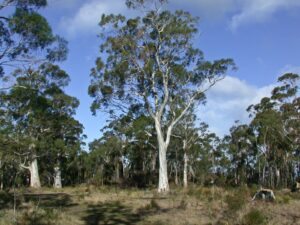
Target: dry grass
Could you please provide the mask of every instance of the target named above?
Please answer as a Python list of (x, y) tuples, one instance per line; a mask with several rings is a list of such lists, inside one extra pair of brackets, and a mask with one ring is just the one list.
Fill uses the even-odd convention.
[(98, 188), (91, 186), (82, 186), (74, 188), (65, 188), (61, 190), (46, 189), (38, 190), (23, 190), (18, 192), (18, 202), (16, 214), (13, 211), (12, 201), (0, 210), (0, 225), (8, 225), (12, 224), (23, 225), (85, 225), (108, 224), (116, 225), (118, 224), (157, 225), (161, 224), (166, 225), (170, 224), (174, 225), (211, 224), (227, 225), (232, 224), (270, 224), (274, 225), (295, 224), (300, 224), (300, 193), (279, 192), (275, 193), (277, 198), (276, 202), (251, 201), (252, 191), (246, 188), (233, 189), (193, 187), (187, 190), (179, 189), (174, 189), (167, 195), (158, 195), (155, 190), (122, 189), (111, 187), (104, 187)]

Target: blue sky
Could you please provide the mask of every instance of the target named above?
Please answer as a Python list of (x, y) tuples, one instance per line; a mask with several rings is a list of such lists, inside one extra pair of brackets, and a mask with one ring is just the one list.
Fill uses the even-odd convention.
[[(207, 59), (216, 59), (224, 57), (234, 58), (239, 70), (230, 74), (207, 93), (208, 99), (207, 105), (199, 108), (197, 112), (200, 119), (210, 124), (210, 129), (221, 136), (227, 133), (236, 119), (244, 122), (248, 122), (248, 116), (245, 110), (250, 104), (257, 103), (263, 97), (268, 95), (276, 83), (277, 77), (286, 72), (300, 72), (300, 0), (178, 0), (170, 0), (169, 9), (181, 9), (189, 11), (194, 15), (200, 17), (199, 29), (200, 33), (195, 43), (204, 51)], [(49, 0), (49, 6), (42, 11), (53, 27), (54, 32), (66, 38), (69, 43), (69, 57), (61, 66), (70, 74), (72, 82), (66, 91), (80, 100), (81, 104), (77, 112), (76, 118), (85, 126), (85, 133), (88, 137), (87, 142), (101, 136), (100, 129), (105, 125), (106, 115), (100, 112), (96, 117), (92, 115), (89, 109), (92, 100), (86, 92), (90, 81), (89, 72), (94, 64), (95, 58), (100, 55), (98, 51), (100, 40), (97, 35), (101, 30), (97, 25), (102, 14), (121, 13), (131, 16), (135, 13), (127, 10), (123, 0)]]

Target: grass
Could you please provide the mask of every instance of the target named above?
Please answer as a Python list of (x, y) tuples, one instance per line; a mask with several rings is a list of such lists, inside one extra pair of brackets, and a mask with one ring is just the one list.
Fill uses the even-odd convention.
[(183, 224), (217, 224), (221, 225), (230, 224), (256, 225), (273, 224), (300, 224), (300, 201), (299, 194), (295, 193), (286, 193), (276, 192), (277, 202), (251, 201), (253, 191), (245, 187), (232, 189), (197, 187), (192, 187), (188, 190), (178, 189), (174, 189), (167, 195), (158, 195), (154, 189), (147, 190), (131, 189), (123, 189), (107, 187), (98, 188), (93, 186), (82, 186), (74, 188), (65, 188), (61, 190), (46, 189), (36, 190), (29, 189), (17, 191), (17, 209), (15, 214), (13, 210), (13, 206), (12, 195), (8, 193), (0, 193), (0, 202), (3, 202), (0, 212), (0, 225), (89, 225), (108, 224), (115, 225), (138, 224), (136, 225), (172, 224), (176, 225)]
[(256, 209), (252, 209), (251, 211), (244, 215), (243, 220), (243, 224), (246, 225), (263, 225), (267, 224), (267, 219), (263, 212), (261, 211)]

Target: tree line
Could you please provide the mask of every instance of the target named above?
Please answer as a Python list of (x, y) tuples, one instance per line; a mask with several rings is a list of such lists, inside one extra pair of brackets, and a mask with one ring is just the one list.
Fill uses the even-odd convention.
[(196, 107), (205, 107), (206, 93), (229, 72), (236, 69), (234, 61), (228, 58), (211, 61), (206, 60), (202, 51), (198, 49), (195, 41), (198, 33), (198, 19), (187, 12), (181, 11), (172, 12), (164, 9), (167, 1), (127, 0), (126, 4), (130, 9), (139, 11), (141, 16), (134, 18), (127, 18), (121, 15), (103, 15), (99, 24), (101, 28), (100, 53), (91, 72), (91, 82), (87, 92), (94, 100), (91, 106), (92, 113), (103, 112), (108, 113), (110, 118), (101, 130), (102, 136), (88, 144), (89, 151), (84, 150), (83, 126), (74, 116), (80, 100), (64, 92), (70, 81), (68, 73), (60, 68), (59, 63), (66, 60), (68, 51), (66, 39), (54, 34), (46, 19), (39, 13), (39, 9), (47, 5), (47, 0), (3, 0), (0, 5), (0, 11), (8, 15), (0, 17), (0, 66), (1, 78), (0, 103), (0, 188), (27, 186), (38, 188), (42, 186), (53, 186), (57, 188), (68, 185), (75, 185), (86, 183), (97, 185), (118, 185), (126, 187), (158, 187), (158, 192), (169, 192), (169, 182), (186, 187), (192, 182), (201, 185), (258, 185), (275, 188), (290, 187), (299, 177), (299, 98), (298, 89), (299, 75), (291, 73), (284, 74), (278, 78), (278, 85), (273, 90), (270, 97), (263, 98), (258, 104), (249, 106), (247, 110), (250, 117), (250, 124), (235, 123), (232, 127), (229, 134), (222, 138), (209, 131), (209, 127), (196, 112)]

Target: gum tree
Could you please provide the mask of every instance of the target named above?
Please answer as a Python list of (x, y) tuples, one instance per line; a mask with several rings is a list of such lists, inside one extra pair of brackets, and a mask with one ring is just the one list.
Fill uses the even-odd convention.
[(202, 101), (206, 91), (223, 78), (228, 69), (235, 67), (232, 59), (222, 59), (211, 62), (204, 59), (203, 54), (195, 45), (198, 32), (198, 18), (193, 17), (190, 13), (182, 11), (171, 12), (162, 9), (166, 1), (150, 1), (134, 0), (126, 2), (128, 7), (141, 12), (144, 16), (128, 19), (121, 15), (103, 15), (100, 24), (103, 30), (100, 36), (103, 42), (100, 47), (100, 56), (96, 61), (96, 66), (91, 71), (92, 80), (89, 89), (89, 93), (94, 99), (91, 109), (95, 113), (96, 109), (107, 110), (117, 113), (126, 112), (131, 104), (140, 104), (145, 107), (155, 126), (159, 155), (159, 177), (158, 192), (168, 192), (169, 188), (166, 155), (174, 127), (184, 116), (192, 105)]
[[(74, 124), (72, 117), (76, 108), (79, 103), (77, 99), (65, 94), (63, 89), (69, 84), (69, 78), (68, 74), (57, 66), (49, 63), (44, 63), (36, 70), (29, 70), (25, 71), (21, 70), (15, 72), (14, 76), (16, 80), (16, 85), (11, 88), (7, 93), (1, 93), (0, 99), (8, 120), (13, 124), (12, 133), (8, 135), (14, 142), (14, 146), (13, 153), (15, 157), (20, 159), (19, 162), (20, 167), (29, 171), (30, 175), (30, 186), (37, 188), (41, 187), (38, 162), (42, 156), (49, 156), (54, 147), (58, 150), (58, 145), (55, 146), (55, 142), (59, 140), (67, 147), (69, 142), (68, 140), (71, 135), (73, 139), (78, 139), (78, 135), (70, 134), (70, 130), (77, 132), (75, 125), (69, 125), (70, 121)], [(78, 134), (82, 133), (79, 129)], [(56, 154), (62, 154), (60, 151)]]
[(37, 66), (45, 62), (52, 62), (64, 60), (66, 59), (67, 51), (67, 44), (65, 40), (59, 36), (53, 34), (51, 27), (47, 21), (38, 11), (47, 6), (47, 0), (0, 0), (0, 75), (1, 81), (0, 90), (9, 90), (15, 83), (12, 75), (11, 74), (15, 69), (26, 68), (29, 66)]

